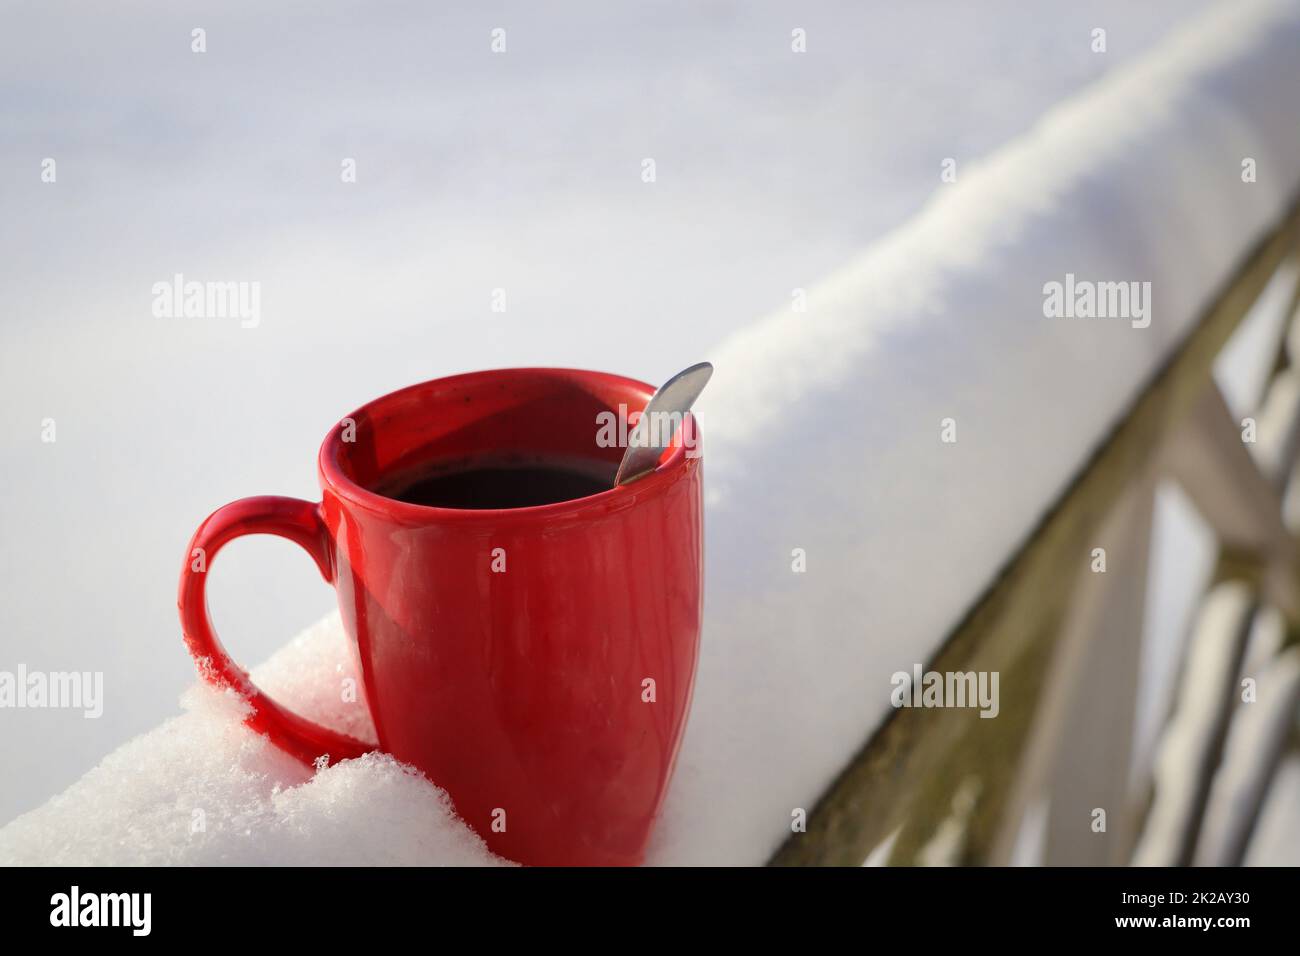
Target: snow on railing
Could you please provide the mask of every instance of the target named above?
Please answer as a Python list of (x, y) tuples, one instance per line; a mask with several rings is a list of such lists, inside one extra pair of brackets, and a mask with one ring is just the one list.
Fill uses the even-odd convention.
[[(1240, 864), (1275, 769), (1287, 747), (1300, 698), (1300, 546), (1283, 500), (1300, 501), (1300, 471), (1294, 467), (1300, 440), (1300, 354), (1300, 207), (1297, 202), (1234, 275), (1171, 362), (1161, 371), (1027, 543), (928, 666), (936, 673), (1002, 671), (999, 721), (971, 720), (953, 709), (916, 712), (888, 720), (811, 813), (806, 833), (794, 833), (773, 859), (776, 864), (871, 863)], [(1154, 502), (1157, 486), (1168, 479), (1179, 483), (1220, 542), (1218, 566), (1187, 646), (1174, 703), (1165, 718), (1154, 768), (1133, 776), (1132, 748)], [(1291, 286), (1284, 305), (1290, 331), (1274, 349), (1276, 370), (1257, 416), (1235, 420), (1213, 376), (1215, 359), (1267, 286), (1278, 275)], [(1104, 574), (1094, 561), (1099, 545), (1104, 551)]]
[[(1058, 105), (1018, 138), (970, 167), (897, 229), (807, 291), (807, 311), (777, 310), (704, 353), (718, 369), (698, 408), (706, 441), (706, 618), (690, 720), (648, 862), (672, 864), (781, 862), (1121, 861), (1138, 849), (1167, 858), (1237, 855), (1252, 814), (1229, 812), (1264, 789), (1281, 719), (1270, 702), (1253, 715), (1267, 732), (1236, 732), (1240, 706), (1218, 708), (1191, 750), (1192, 799), (1168, 804), (1177, 760), (1148, 764), (1147, 750), (1180, 726), (1186, 691), (1169, 704), (1141, 690), (1139, 642), (1154, 495), (1175, 474), (1220, 537), (1222, 576), (1243, 581), (1249, 599), (1293, 614), (1292, 540), (1280, 530), (1278, 490), (1253, 463), (1209, 383), (1216, 354), (1295, 245), (1296, 213), (1277, 226), (1300, 187), (1300, 141), (1291, 91), (1300, 83), (1300, 8), (1290, 1), (1246, 0), (1218, 6), (1146, 55)], [(487, 862), (486, 855), (437, 789), (377, 755), (310, 773), (244, 728), (237, 717), (196, 689), (184, 714), (125, 745), (56, 799), (0, 829), (0, 859), (77, 863)], [(352, 664), (341, 619), (334, 614), (254, 672), (258, 683), (319, 721), (361, 737), (372, 732), (366, 710), (330, 691)], [(996, 720), (966, 708), (895, 710), (890, 677), (918, 666), (1001, 678)], [(1155, 291), (1119, 322), (1048, 315), (1043, 283), (1081, 281)], [(1230, 636), (1196, 652), (1222, 675), (1231, 672), (1242, 620), (1256, 621), (1245, 661), (1266, 660), (1272, 611), (1221, 617)], [(1300, 392), (1288, 371), (1257, 418), (1262, 435)], [(1284, 472), (1295, 441), (1261, 438), (1273, 477)], [(1107, 550), (1107, 573), (1092, 572), (1096, 549)], [(1285, 669), (1257, 687), (1288, 687)], [(939, 431), (960, 418), (960, 443)]]

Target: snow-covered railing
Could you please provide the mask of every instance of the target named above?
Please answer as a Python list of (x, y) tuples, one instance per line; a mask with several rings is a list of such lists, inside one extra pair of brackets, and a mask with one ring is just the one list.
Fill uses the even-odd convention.
[[(1295, 535), (1300, 473), (1294, 468), (1300, 432), (1300, 212), (1298, 202), (1247, 258), (1172, 360), (1162, 369), (1033, 535), (928, 665), (931, 672), (1000, 672), (1000, 719), (982, 722), (959, 710), (903, 711), (885, 723), (810, 814), (807, 832), (793, 834), (773, 859), (778, 864), (1045, 862), (1051, 864), (1239, 864), (1278, 760), (1296, 741), (1291, 731), (1300, 699), (1300, 542)], [(1219, 543), (1218, 566), (1191, 636), (1153, 767), (1134, 770), (1133, 742), (1153, 511), (1157, 487), (1176, 480), (1214, 530)], [(1238, 421), (1213, 376), (1216, 359), (1253, 307), (1278, 309), (1269, 385), (1259, 410)]]
[[(705, 623), (690, 721), (647, 861), (653, 864), (831, 863), (1235, 858), (1285, 728), (1289, 657), (1276, 654), (1279, 614), (1293, 610), (1277, 489), (1260, 476), (1283, 474), (1294, 446), (1289, 420), (1300, 381), (1286, 369), (1258, 414), (1226, 392), (1231, 419), (1209, 384), (1214, 358), (1294, 246), (1300, 174), (1300, 130), (1292, 91), (1300, 87), (1300, 7), (1291, 0), (1247, 0), (1216, 6), (1153, 50), (1053, 108), (1031, 129), (937, 188), (932, 202), (799, 297), (702, 353), (718, 370), (697, 407), (705, 441)], [(494, 863), (437, 787), (376, 754), (312, 772), (247, 730), (232, 704), (200, 686), (186, 695), (185, 713), (125, 744), (49, 803), (0, 828), (0, 861), (48, 863)], [(1153, 501), (1165, 476), (1178, 476), (1225, 544), (1221, 578), (1204, 602), (1181, 681), (1217, 704), (1138, 688), (1151, 657), (1171, 662), (1178, 653), (1138, 639)], [(338, 681), (355, 675), (341, 618), (332, 614), (253, 672), (259, 686), (313, 719), (369, 740), (374, 732), (362, 701), (339, 701)], [(997, 720), (968, 709), (895, 709), (891, 677), (920, 668), (1001, 675)], [(1045, 315), (1044, 283), (1149, 281), (1141, 315), (1106, 321)], [(1258, 672), (1258, 703), (1228, 706), (1247, 620), (1245, 667)], [(1256, 417), (1264, 471), (1250, 464), (1236, 421)], [(1149, 761), (1150, 739), (1163, 726), (1160, 760)], [(1107, 572), (1091, 570), (1102, 548)]]

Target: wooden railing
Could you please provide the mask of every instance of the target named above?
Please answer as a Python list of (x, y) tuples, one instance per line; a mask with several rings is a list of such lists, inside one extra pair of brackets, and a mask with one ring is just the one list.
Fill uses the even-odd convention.
[[(1032, 844), (1034, 863), (1240, 863), (1275, 767), (1285, 750), (1296, 745), (1293, 728), (1300, 697), (1300, 548), (1283, 512), (1300, 438), (1300, 358), (1287, 345), (1300, 301), (1300, 283), (1293, 283), (1271, 385), (1255, 418), (1254, 434), (1231, 415), (1212, 374), (1213, 362), (1270, 281), (1300, 276), (1300, 201), (1257, 247), (1021, 550), (927, 665), (937, 672), (999, 671), (1000, 714), (989, 721), (964, 708), (896, 710), (850, 763), (808, 817), (806, 832), (794, 832), (771, 860), (776, 865), (859, 864), (971, 864), (1016, 862)], [(1213, 530), (1219, 544), (1218, 565), (1187, 642), (1153, 768), (1133, 774), (1133, 748), (1154, 502), (1157, 486), (1176, 481)], [(1096, 572), (1096, 548), (1105, 548), (1105, 573)], [(1243, 703), (1249, 685), (1259, 696)]]

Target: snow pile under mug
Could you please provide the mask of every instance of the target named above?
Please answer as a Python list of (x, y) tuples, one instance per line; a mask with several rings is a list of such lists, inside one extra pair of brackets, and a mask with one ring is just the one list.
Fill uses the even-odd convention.
[[(1300, 4), (1254, 0), (1215, 8), (1153, 52), (1050, 111), (1034, 128), (981, 164), (971, 164), (918, 215), (809, 293), (807, 313), (774, 313), (705, 354), (718, 370), (698, 409), (706, 466), (706, 621), (694, 702), (674, 782), (648, 855), (651, 863), (762, 864), (789, 834), (792, 808), (809, 808), (889, 711), (890, 675), (927, 660), (1190, 328), (1215, 291), (1283, 212), (1300, 184), (1300, 119), (1292, 91), (1300, 87)], [(188, 713), (124, 746), (68, 791), (0, 830), (0, 863), (486, 863), (492, 860), (433, 785), (374, 755), (313, 774), (241, 727), (235, 703), (200, 689), (187, 698)], [(350, 665), (338, 619), (332, 616), (279, 653), (255, 675), (274, 695), (355, 734), (369, 733), (364, 703), (337, 702)], [(1043, 287), (1072, 275), (1082, 280), (1151, 282), (1149, 326), (1114, 320), (1044, 317)], [(159, 653), (183, 653), (178, 635), (159, 635)], [(940, 442), (941, 421), (952, 417), (961, 440)], [(1245, 157), (1257, 161), (1257, 182), (1241, 181)], [(805, 553), (807, 573), (791, 573), (792, 550)]]
[[(65, 792), (0, 831), (0, 862), (29, 865), (88, 864), (135, 865), (178, 864), (265, 865), (488, 865), (503, 864), (456, 815), (445, 793), (390, 757), (375, 753), (316, 772), (243, 726), (244, 704), (235, 696), (198, 683), (182, 698), (186, 713), (127, 743)], [(352, 701), (352, 665), (340, 619), (333, 614), (291, 642), (252, 674), (260, 686), (306, 715), (364, 739), (375, 740), (360, 681)]]

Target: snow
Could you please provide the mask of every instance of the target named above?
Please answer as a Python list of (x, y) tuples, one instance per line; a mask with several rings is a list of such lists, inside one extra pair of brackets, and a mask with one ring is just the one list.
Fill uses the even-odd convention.
[[(1293, 4), (1249, 3), (1212, 11), (1156, 52), (1052, 110), (1040, 124), (928, 205), (915, 219), (811, 292), (809, 314), (775, 314), (709, 354), (718, 372), (699, 406), (711, 496), (706, 637), (693, 715), (658, 848), (674, 862), (761, 861), (781, 843), (791, 807), (809, 805), (887, 713), (889, 674), (926, 660), (1186, 332), (1216, 288), (1286, 206), (1300, 180), (1300, 147), (1293, 99), (1279, 93), (1300, 83), (1300, 9)], [(1156, 316), (1147, 329), (1101, 320), (1044, 320), (1041, 286), (1068, 273), (1090, 278), (1152, 281)], [(1271, 172), (1252, 185), (1239, 179), (1245, 155)], [(808, 574), (788, 572), (793, 547), (807, 549)], [(940, 421), (956, 418), (958, 442), (940, 442)]]
[[(447, 795), (415, 771), (378, 752), (314, 772), (242, 725), (246, 705), (238, 697), (198, 685), (185, 694), (186, 713), (127, 743), (61, 795), (0, 831), (0, 862), (23, 865), (483, 865), (503, 863), (456, 814)], [(363, 702), (343, 703), (338, 693), (339, 671), (352, 666), (337, 614), (298, 637), (253, 674), (259, 684), (311, 717), (323, 719), (363, 739), (376, 739)]]
[[(731, 335), (705, 354), (718, 371), (698, 406), (704, 434), (708, 497), (706, 628), (691, 720), (663, 819), (652, 840), (651, 864), (762, 863), (788, 834), (791, 809), (810, 806), (889, 710), (890, 674), (926, 660), (1067, 483), (1300, 183), (1300, 148), (1290, 90), (1300, 84), (1300, 6), (1252, 0), (1215, 8), (1163, 44), (1052, 109), (1034, 127), (982, 162), (971, 162), (916, 215), (808, 291), (808, 312), (779, 311)], [(0, 859), (123, 862), (139, 860), (469, 862), (487, 859), (432, 786), (375, 757), (308, 776), (239, 727), (224, 704), (194, 694), (187, 713), (125, 746), (62, 795), (0, 831)], [(1042, 286), (1069, 273), (1091, 280), (1152, 282), (1155, 320), (1143, 330), (1125, 321), (1044, 319)], [(348, 665), (333, 616), (267, 663), (289, 702), (309, 697)], [(193, 809), (204, 809), (208, 828), (197, 841), (188, 831)], [(1257, 159), (1259, 182), (1241, 183), (1241, 160)], [(958, 442), (940, 442), (940, 422), (956, 419)], [(793, 548), (807, 550), (807, 573), (791, 573)], [(329, 718), (361, 720), (352, 710)]]
[[(312, 463), (320, 440), (341, 414), (393, 389), (446, 374), (511, 365), (576, 365), (660, 381), (907, 220), (938, 189), (943, 157), (966, 168), (1027, 129), (1045, 109), (1145, 53), (1212, 0), (1078, 0), (1046, 14), (1028, 0), (901, 4), (855, 0), (758, 0), (663, 4), (505, 0), (493, 5), (399, 2), (355, 10), (237, 0), (193, 10), (164, 0), (138, 0), (127, 10), (53, 2), (8, 10), (0, 37), (0, 289), (0, 381), (7, 407), (0, 421), (0, 580), (0, 667), (104, 673), (105, 712), (97, 721), (64, 711), (5, 711), (0, 722), (0, 824), (57, 794), (114, 748), (171, 716), (194, 672), (176, 629), (175, 582), (180, 555), (196, 525), (219, 504), (254, 493), (318, 496)], [(246, 665), (262, 660), (331, 607), (334, 599), (296, 547), (272, 538), (236, 541), (211, 573), (210, 599), (221, 638)], [(153, 317), (151, 286), (179, 272), (193, 279), (261, 282), (261, 324)], [(508, 28), (509, 53), (490, 54), (489, 30)], [(341, 157), (357, 158), (358, 183), (340, 184)], [(57, 184), (38, 181), (39, 160), (58, 160)], [(208, 29), (207, 54), (189, 52), (193, 27)], [(809, 52), (791, 53), (790, 30), (807, 28)], [(641, 183), (640, 160), (657, 158), (657, 183)], [(1091, 51), (1091, 30), (1108, 29), (1108, 52)], [(490, 312), (491, 291), (507, 290), (508, 312)], [(44, 418), (57, 420), (57, 444), (39, 440)]]

